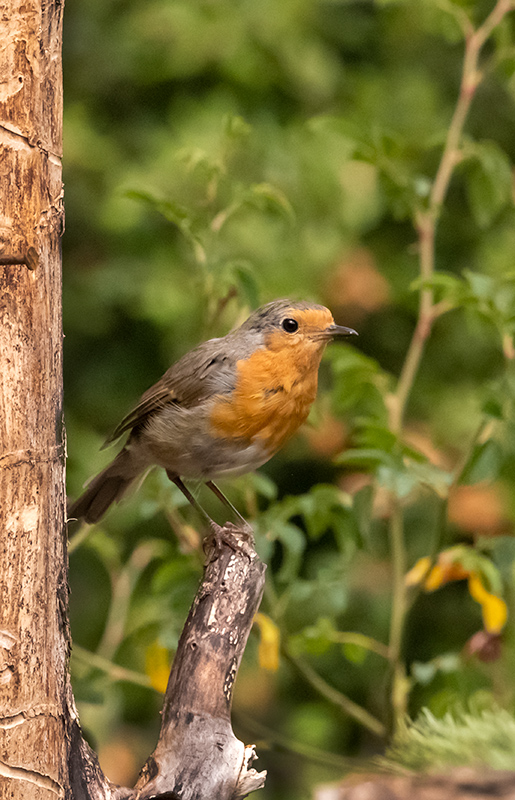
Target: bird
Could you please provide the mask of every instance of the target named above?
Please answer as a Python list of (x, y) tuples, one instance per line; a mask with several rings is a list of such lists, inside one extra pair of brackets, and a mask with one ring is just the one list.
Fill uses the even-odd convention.
[(84, 492), (69, 508), (68, 519), (81, 519), (90, 524), (98, 522), (112, 505), (123, 497), (131, 485), (152, 466), (162, 467), (192, 505), (212, 522), (182, 480), (201, 480), (243, 520), (213, 480), (235, 476), (257, 469), (269, 460), (293, 435), (306, 419), (317, 392), (319, 366), (326, 346), (332, 339), (357, 335), (356, 330), (336, 324), (329, 309), (319, 304), (281, 299), (270, 302), (254, 311), (240, 326), (223, 337), (206, 340), (182, 357), (167, 370), (160, 380), (145, 392), (134, 409), (122, 419), (104, 446), (109, 445), (128, 432), (128, 440), (108, 466), (88, 483)]

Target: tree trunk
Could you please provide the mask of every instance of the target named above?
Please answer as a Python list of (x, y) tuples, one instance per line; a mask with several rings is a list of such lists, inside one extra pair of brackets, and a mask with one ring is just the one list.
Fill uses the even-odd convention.
[(1, 3), (0, 90), (0, 449), (0, 797), (27, 799), (64, 797), (67, 780), (67, 740), (63, 710), (66, 705), (68, 649), (64, 471), (65, 450), (62, 417), (62, 358), (60, 238), (63, 226), (61, 163), (62, 93), (61, 68), (61, 39), (62, 7), (59, 0), (48, 1)]

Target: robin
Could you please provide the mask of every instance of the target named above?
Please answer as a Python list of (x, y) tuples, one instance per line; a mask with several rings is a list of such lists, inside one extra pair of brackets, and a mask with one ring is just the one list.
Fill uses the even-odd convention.
[(100, 520), (112, 503), (120, 500), (132, 483), (149, 467), (157, 465), (165, 469), (170, 479), (196, 508), (206, 515), (181, 479), (200, 479), (225, 503), (235, 510), (212, 480), (218, 477), (235, 476), (256, 469), (269, 460), (296, 431), (306, 419), (317, 392), (318, 368), (327, 343), (336, 337), (357, 335), (353, 329), (336, 325), (330, 311), (321, 305), (278, 299), (256, 310), (241, 326), (224, 337), (205, 341), (170, 367), (160, 380), (143, 394), (139, 403), (119, 424), (105, 446), (129, 431), (127, 443), (110, 464), (90, 482), (83, 494), (69, 509), (70, 518), (82, 518), (90, 524)]

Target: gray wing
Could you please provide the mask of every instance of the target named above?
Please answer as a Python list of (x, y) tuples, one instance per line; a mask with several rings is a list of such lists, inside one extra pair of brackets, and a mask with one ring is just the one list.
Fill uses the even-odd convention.
[(184, 356), (167, 370), (161, 379), (143, 394), (138, 404), (129, 414), (125, 416), (105, 443), (104, 447), (116, 440), (125, 432), (140, 427), (153, 415), (169, 405), (175, 405), (187, 408), (216, 394), (224, 394), (233, 390), (235, 383), (235, 368), (237, 357), (227, 345), (227, 336), (222, 339), (214, 339), (206, 341)]

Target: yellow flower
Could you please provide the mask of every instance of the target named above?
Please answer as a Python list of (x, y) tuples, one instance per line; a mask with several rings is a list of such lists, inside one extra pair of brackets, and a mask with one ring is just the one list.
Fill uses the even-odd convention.
[(506, 623), (507, 617), (507, 607), (505, 602), (499, 597), (487, 591), (484, 586), (479, 575), (475, 572), (471, 572), (468, 578), (468, 585), (470, 594), (481, 606), (484, 625), (487, 632), (496, 634), (500, 632)]
[(170, 670), (171, 655), (168, 649), (160, 645), (158, 641), (155, 641), (147, 647), (145, 655), (145, 671), (150, 680), (152, 687), (161, 693), (165, 693), (168, 681)]
[(426, 576), (431, 566), (431, 558), (427, 555), (426, 557), (420, 558), (408, 572), (405, 577), (405, 582), (406, 586), (414, 586), (420, 584)]
[(410, 571), (405, 575), (405, 582), (407, 586), (423, 584), (425, 591), (431, 592), (451, 581), (467, 579), (469, 591), (472, 598), (481, 605), (484, 628), (488, 633), (497, 634), (501, 631), (507, 621), (507, 606), (502, 598), (488, 591), (485, 587), (479, 571), (465, 568), (460, 560), (460, 552), (458, 548), (454, 548), (440, 553), (436, 564), (431, 567), (431, 559), (427, 557), (419, 559)]
[(468, 573), (460, 563), (451, 561), (447, 562), (442, 558), (431, 570), (425, 580), (424, 587), (427, 591), (433, 591), (445, 584), (451, 581), (464, 579), (468, 577)]
[(258, 611), (254, 618), (254, 622), (258, 625), (260, 633), (260, 640), (258, 653), (259, 663), (261, 667), (270, 671), (277, 671), (279, 664), (280, 630), (270, 617)]

